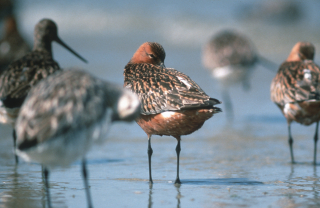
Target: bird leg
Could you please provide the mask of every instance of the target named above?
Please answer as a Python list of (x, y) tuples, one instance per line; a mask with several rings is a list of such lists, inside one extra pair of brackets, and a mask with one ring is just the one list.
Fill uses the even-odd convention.
[(316, 129), (314, 137), (314, 160), (313, 164), (316, 165), (316, 161), (317, 149), (318, 133), (319, 120), (316, 125)]
[(42, 180), (45, 184), (45, 171), (46, 169), (44, 165), (42, 163), (41, 166), (41, 172), (42, 176)]
[(92, 202), (89, 188), (88, 179), (88, 174), (86, 166), (86, 160), (84, 157), (82, 160), (82, 169), (84, 184), (86, 192), (87, 200), (88, 204), (88, 208), (92, 208), (93, 206), (92, 207)]
[(228, 122), (231, 123), (232, 123), (234, 117), (233, 106), (232, 107), (231, 99), (229, 93), (227, 89), (223, 89), (222, 93), (222, 97), (225, 105), (226, 110), (226, 114)]
[(51, 204), (50, 194), (49, 187), (49, 183), (48, 179), (49, 177), (49, 173), (48, 169), (44, 167), (43, 172), (43, 174), (45, 178), (45, 183), (47, 198), (48, 207), (50, 208), (52, 207)]
[(153, 150), (151, 146), (151, 136), (148, 136), (148, 148), (147, 152), (148, 154), (149, 170), (149, 183), (153, 184), (151, 183), (153, 183), (151, 171), (151, 157), (153, 153)]
[(180, 141), (181, 139), (179, 138), (181, 137), (177, 138), (178, 142), (176, 147), (177, 161), (177, 176), (175, 182), (175, 184), (181, 184), (181, 182), (179, 176), (179, 159), (181, 148)]
[(292, 148), (293, 144), (293, 140), (291, 134), (291, 123), (288, 124), (288, 128), (289, 136), (288, 141), (290, 149), (291, 159), (292, 164), (296, 163), (295, 162), (294, 159), (293, 150), (293, 146)]
[(18, 157), (16, 153), (15, 154), (16, 150), (16, 132), (14, 128), (13, 131), (13, 143), (14, 147), (15, 161), (17, 165), (19, 161), (18, 162)]

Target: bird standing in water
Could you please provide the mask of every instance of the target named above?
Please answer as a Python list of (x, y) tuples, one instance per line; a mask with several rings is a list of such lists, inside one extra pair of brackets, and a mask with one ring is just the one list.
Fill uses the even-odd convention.
[(136, 120), (140, 127), (145, 131), (148, 136), (148, 150), (149, 172), (149, 182), (153, 184), (151, 172), (151, 156), (153, 152), (151, 145), (151, 135), (161, 135), (172, 136), (176, 138), (178, 143), (176, 147), (177, 161), (177, 175), (175, 183), (181, 184), (179, 176), (179, 159), (181, 148), (180, 143), (182, 135), (188, 135), (201, 128), (204, 122), (222, 110), (214, 105), (222, 103), (218, 100), (210, 97), (191, 79), (186, 75), (172, 68), (167, 68), (164, 66), (165, 52), (163, 48), (159, 43), (151, 42), (146, 42), (140, 46), (124, 69), (124, 87), (137, 94), (141, 103), (141, 115)]
[(16, 125), (17, 135), (17, 154), (25, 160), (29, 162), (37, 162), (43, 165), (44, 169), (45, 182), (47, 193), (48, 206), (51, 207), (48, 178), (50, 170), (57, 167), (66, 167), (76, 160), (82, 158), (82, 171), (86, 193), (87, 195), (88, 207), (92, 207), (91, 197), (89, 189), (85, 155), (92, 145), (103, 141), (112, 121), (133, 121), (139, 114), (140, 107), (138, 97), (120, 86), (116, 86), (96, 78), (82, 71), (76, 70), (71, 71), (60, 71), (41, 81), (31, 89), (23, 105), (22, 105)]
[(294, 121), (304, 125), (310, 125), (316, 121), (316, 128), (314, 136), (314, 158), (313, 162), (316, 166), (317, 145), (318, 137), (318, 129), (320, 117), (320, 67), (313, 62), (315, 50), (314, 45), (308, 42), (298, 42), (292, 49), (287, 59), (280, 67), (271, 84), (271, 99), (280, 109), (286, 118), (288, 125), (289, 143), (291, 158), (291, 162), (295, 163), (293, 151), (293, 140), (291, 134), (291, 123)]
[[(7, 69), (0, 74), (0, 122), (10, 124), (14, 127), (20, 108), (31, 88), (41, 80), (46, 78), (57, 71), (61, 70), (57, 62), (53, 60), (52, 47), (52, 41), (55, 41), (67, 49), (83, 61), (88, 62), (69, 47), (59, 38), (56, 24), (51, 19), (43, 19), (35, 26), (34, 35), (34, 45), (32, 51), (9, 65)], [(13, 131), (14, 149), (16, 146), (16, 134), (14, 129)], [(16, 155), (16, 163), (18, 163), (18, 159)]]
[(276, 65), (259, 55), (256, 50), (252, 42), (246, 37), (240, 33), (230, 30), (224, 30), (213, 36), (209, 42), (203, 47), (202, 61), (204, 66), (211, 71), (214, 78), (220, 81), (223, 99), (226, 109), (226, 115), (229, 122), (233, 121), (234, 114), (230, 96), (229, 93), (229, 87), (237, 83), (242, 83), (243, 89), (249, 90), (250, 88), (249, 78), (254, 68), (257, 63), (263, 64), (266, 68), (271, 69), (275, 68)]

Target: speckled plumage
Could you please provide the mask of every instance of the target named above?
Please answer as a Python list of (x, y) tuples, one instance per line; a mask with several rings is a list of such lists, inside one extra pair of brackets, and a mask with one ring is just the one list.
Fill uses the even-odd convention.
[[(310, 42), (298, 42), (293, 48), (288, 58), (280, 67), (276, 75), (271, 84), (271, 99), (281, 110), (287, 120), (289, 129), (289, 144), (292, 139), (290, 129), (291, 122), (295, 121), (304, 125), (309, 125), (315, 122), (317, 122), (316, 136), (317, 136), (318, 123), (320, 119), (320, 67), (313, 62), (315, 48)], [(294, 162), (293, 155), (292, 153), (292, 162)]]
[(8, 70), (5, 70), (0, 76), (0, 98), (3, 103), (5, 107), (11, 108), (16, 107), (20, 107), (24, 99), (27, 95), (32, 86), (33, 86), (42, 79), (46, 78), (50, 75), (59, 70), (61, 70), (57, 62), (54, 61), (50, 52), (44, 51), (39, 51), (35, 50), (28, 54), (22, 58), (14, 62), (9, 66)]
[[(19, 109), (24, 101), (31, 88), (36, 85), (39, 81), (60, 70), (61, 70), (57, 62), (52, 59), (52, 41), (55, 41), (67, 49), (82, 60), (86, 62), (87, 61), (77, 54), (64, 43), (60, 39), (58, 36), (57, 27), (53, 21), (49, 19), (43, 19), (35, 26), (34, 35), (34, 43), (33, 50), (20, 59), (17, 60), (10, 64), (7, 69), (0, 74), (0, 122), (9, 123), (14, 126), (18, 115)], [(13, 134), (14, 142), (15, 147), (15, 131)], [(17, 156), (15, 161), (18, 162)]]
[[(125, 91), (121, 88), (96, 78), (84, 72), (76, 70), (69, 70), (71, 71), (59, 72), (40, 82), (30, 91), (28, 96), (20, 111), (16, 126), (17, 132), (17, 145), (18, 149), (24, 151), (37, 146), (73, 131), (80, 131), (90, 127), (103, 120), (107, 114), (109, 118), (107, 120), (110, 122), (114, 120), (125, 120), (128, 118), (119, 117), (118, 102), (122, 96), (126, 96)], [(136, 115), (133, 111), (133, 115), (130, 115), (129, 120)], [(108, 109), (111, 111), (108, 114)]]
[[(62, 42), (58, 37), (57, 32), (57, 27), (55, 23), (51, 20), (47, 19), (43, 19), (35, 26), (34, 39), (34, 46), (32, 51), (20, 59), (12, 63), (0, 76), (0, 99), (2, 102), (2, 106), (6, 108), (13, 108), (20, 107), (24, 99), (28, 93), (31, 87), (33, 86), (42, 79), (47, 77), (51, 74), (61, 69), (60, 68), (57, 62), (53, 60), (52, 55), (52, 49), (51, 45), (52, 41), (56, 41), (64, 46)], [(70, 52), (74, 53), (73, 51)]]
[[(166, 68), (164, 65), (165, 52), (163, 48), (159, 43), (147, 42), (140, 46), (124, 69), (124, 87), (137, 94), (141, 103), (141, 116), (136, 121), (147, 134), (149, 138), (149, 179), (152, 184), (151, 171), (151, 165), (150, 163), (152, 151), (150, 141), (152, 135), (161, 135), (173, 136), (178, 140), (177, 153), (180, 152), (180, 139), (181, 135), (187, 135), (199, 129), (208, 118), (212, 117), (216, 113), (221, 112), (221, 108), (215, 107), (216, 104), (222, 103), (218, 100), (210, 97), (191, 79), (186, 75), (172, 68)], [(180, 182), (177, 169), (177, 175), (176, 184)], [(178, 156), (178, 168), (179, 166), (179, 154)]]
[(137, 64), (129, 64), (126, 65), (124, 74), (125, 76), (124, 82), (125, 87), (131, 90), (138, 95), (141, 102), (141, 113), (144, 115), (156, 114), (168, 111), (176, 111), (185, 109), (206, 108), (213, 108), (213, 105), (221, 103), (219, 101), (210, 97), (192, 80), (186, 75), (174, 69), (145, 63)]
[[(286, 104), (294, 104), (301, 105), (306, 102), (315, 104), (318, 103), (320, 108), (320, 67), (313, 62), (313, 53), (305, 58), (295, 59), (291, 59), (293, 53), (298, 53), (299, 48), (294, 49), (289, 57), (280, 67), (275, 77), (272, 81), (271, 86), (271, 100), (274, 102), (283, 110)], [(305, 122), (303, 118), (297, 119), (294, 114), (288, 114), (284, 112), (285, 116), (288, 120), (288, 122), (296, 121), (305, 125), (309, 125), (314, 122), (318, 121), (320, 118), (320, 109), (318, 114), (314, 114), (314, 116), (319, 115), (315, 119), (310, 122)], [(298, 43), (302, 47), (311, 47), (314, 52), (314, 46), (309, 43)], [(313, 116), (306, 114), (304, 119), (309, 120), (308, 117)], [(300, 111), (308, 111), (308, 108), (301, 108)]]
[[(83, 169), (86, 169), (85, 155), (92, 145), (105, 139), (106, 134), (112, 121), (132, 121), (139, 115), (140, 109), (139, 101), (136, 95), (120, 87), (94, 77), (85, 72), (77, 70), (71, 70), (69, 71), (60, 71), (41, 81), (31, 89), (21, 109), (16, 123), (17, 139), (17, 154), (27, 161), (31, 161), (41, 163), (45, 168), (45, 172), (52, 168), (69, 166), (73, 162), (78, 159), (83, 158)], [(91, 207), (91, 200), (89, 195), (88, 200), (89, 207)], [(84, 179), (86, 183), (86, 173), (84, 173)], [(88, 195), (88, 187), (86, 184), (86, 190)]]

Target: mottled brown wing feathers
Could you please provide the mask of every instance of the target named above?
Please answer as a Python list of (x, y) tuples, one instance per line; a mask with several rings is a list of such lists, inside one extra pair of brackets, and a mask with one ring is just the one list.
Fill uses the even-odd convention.
[(21, 59), (12, 63), (0, 76), (0, 98), (2, 99), (8, 97), (8, 96), (15, 99), (18, 99), (27, 95), (31, 87), (33, 86), (42, 79), (46, 77), (60, 69), (59, 65), (52, 59), (51, 54), (42, 52), (33, 51), (25, 56)]
[(141, 103), (142, 113), (146, 115), (151, 114), (155, 114), (170, 110), (175, 110), (201, 108), (213, 108), (213, 105), (221, 102), (211, 98), (192, 80), (187, 75), (170, 68), (164, 68), (159, 66), (155, 66), (151, 64), (129, 64), (125, 68), (124, 75), (125, 77), (124, 86), (128, 88), (138, 95)]
[(284, 62), (280, 67), (276, 76), (273, 80), (271, 86), (271, 97), (272, 101), (280, 105), (284, 105), (286, 103), (303, 101), (310, 100), (320, 100), (320, 71), (319, 67), (310, 60), (305, 60), (307, 61)]

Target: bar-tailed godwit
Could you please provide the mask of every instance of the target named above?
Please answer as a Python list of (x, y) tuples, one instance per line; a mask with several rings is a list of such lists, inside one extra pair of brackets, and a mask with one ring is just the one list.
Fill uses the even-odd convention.
[(315, 51), (315, 47), (310, 42), (298, 42), (292, 49), (287, 59), (280, 67), (276, 75), (271, 84), (271, 99), (280, 109), (286, 118), (288, 124), (289, 144), (292, 164), (295, 162), (292, 148), (293, 142), (291, 134), (291, 123), (294, 121), (304, 125), (310, 125), (316, 121), (316, 128), (314, 138), (314, 166), (316, 163), (316, 159), (318, 135), (318, 129), (320, 117), (320, 68), (313, 61)]
[(120, 86), (116, 86), (96, 78), (84, 72), (77, 70), (71, 71), (60, 71), (41, 81), (31, 89), (21, 108), (16, 124), (17, 138), (17, 154), (25, 160), (41, 163), (44, 168), (45, 183), (47, 192), (47, 198), (49, 207), (51, 207), (48, 180), (49, 170), (56, 167), (64, 167), (68, 166), (75, 160), (82, 158), (82, 170), (88, 203), (88, 207), (92, 207), (91, 199), (88, 185), (85, 154), (93, 144), (103, 140), (112, 121), (132, 121), (139, 115), (140, 107), (138, 97), (129, 91), (124, 89)]
[[(8, 123), (14, 126), (20, 108), (29, 91), (36, 83), (61, 69), (58, 64), (52, 57), (52, 41), (55, 41), (67, 49), (83, 61), (88, 62), (75, 52), (69, 47), (58, 37), (57, 26), (51, 19), (43, 19), (35, 26), (34, 35), (34, 45), (32, 51), (20, 59), (10, 64), (9, 67), (0, 74), (0, 123)], [(15, 130), (13, 130), (14, 148), (16, 139)], [(18, 162), (18, 158), (16, 156), (16, 162)]]
[(153, 184), (151, 173), (151, 156), (153, 152), (151, 145), (151, 135), (161, 135), (172, 136), (176, 138), (178, 143), (176, 147), (177, 161), (177, 175), (175, 183), (180, 183), (179, 172), (179, 157), (181, 149), (180, 142), (181, 136), (190, 134), (202, 127), (203, 123), (217, 113), (222, 110), (214, 105), (222, 103), (218, 100), (210, 97), (191, 79), (186, 75), (172, 68), (167, 68), (164, 66), (165, 52), (163, 48), (160, 44), (153, 42), (146, 42), (140, 46), (124, 69), (124, 84), (125, 88), (129, 89), (133, 92), (138, 95), (141, 103), (141, 116), (136, 120), (140, 127), (145, 131), (148, 136), (148, 150), (149, 172), (149, 182)]

